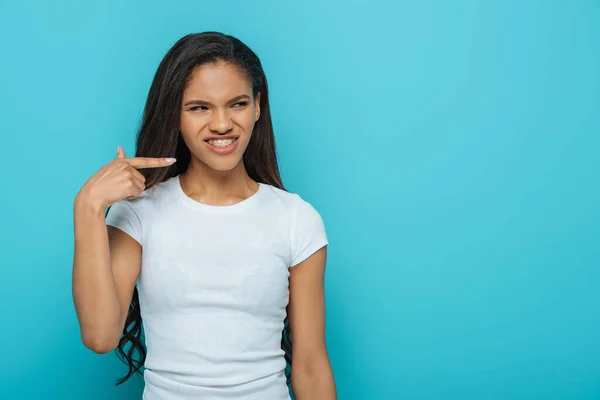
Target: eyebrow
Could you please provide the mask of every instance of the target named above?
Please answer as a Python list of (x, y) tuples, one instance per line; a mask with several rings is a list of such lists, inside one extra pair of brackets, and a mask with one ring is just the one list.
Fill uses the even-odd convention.
[[(188, 101), (184, 104), (184, 106), (195, 105), (212, 105), (210, 102), (202, 100), (197, 99), (193, 99)], [(234, 97), (227, 102), (229, 104), (237, 102), (241, 100), (250, 100), (250, 96), (249, 96), (245, 94)]]

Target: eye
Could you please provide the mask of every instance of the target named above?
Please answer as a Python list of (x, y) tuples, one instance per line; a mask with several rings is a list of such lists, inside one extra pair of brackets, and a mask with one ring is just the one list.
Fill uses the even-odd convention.
[(189, 109), (191, 111), (203, 111), (209, 109), (205, 106), (194, 106)]
[(233, 104), (234, 108), (242, 108), (248, 105), (248, 102), (247, 102), (243, 101), (245, 102), (240, 102)]

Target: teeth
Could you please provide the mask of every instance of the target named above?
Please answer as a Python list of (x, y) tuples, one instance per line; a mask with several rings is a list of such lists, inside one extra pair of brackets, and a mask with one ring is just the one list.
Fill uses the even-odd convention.
[(216, 147), (226, 147), (230, 145), (235, 141), (234, 139), (230, 139), (226, 140), (219, 139), (217, 140), (209, 140), (208, 143)]

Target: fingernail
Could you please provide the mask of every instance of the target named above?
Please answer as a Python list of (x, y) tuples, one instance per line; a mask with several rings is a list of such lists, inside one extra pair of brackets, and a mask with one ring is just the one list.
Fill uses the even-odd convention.
[(169, 163), (173, 163), (177, 161), (176, 160), (175, 158), (165, 158), (165, 161)]

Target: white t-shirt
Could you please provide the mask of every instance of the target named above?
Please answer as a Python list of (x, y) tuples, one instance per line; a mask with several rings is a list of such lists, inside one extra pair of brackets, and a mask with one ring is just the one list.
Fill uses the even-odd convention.
[(137, 283), (145, 332), (147, 351), (144, 375), (145, 383), (144, 400), (215, 399), (264, 400), (289, 400), (284, 371), (286, 363), (280, 343), (289, 295), (289, 268), (298, 264), (328, 243), (324, 225), (320, 214), (297, 194), (289, 193), (266, 184), (259, 184), (258, 192), (247, 199), (231, 206), (211, 206), (193, 200), (182, 191), (178, 175), (148, 190), (138, 198), (115, 203), (108, 212), (107, 224), (119, 228), (142, 245), (141, 273)]

